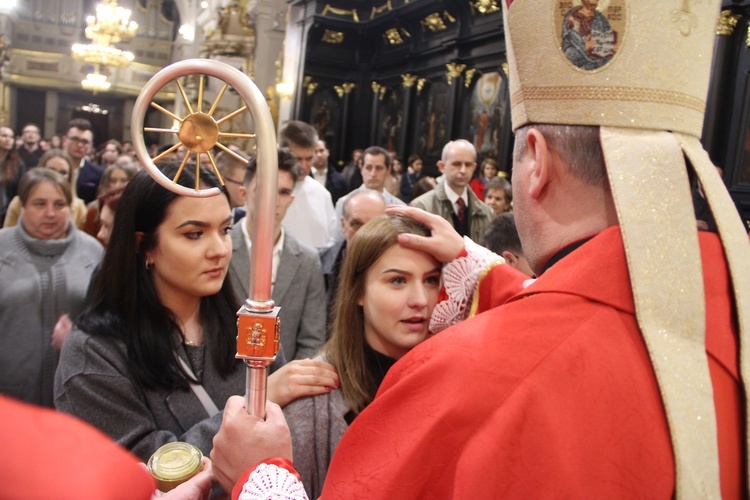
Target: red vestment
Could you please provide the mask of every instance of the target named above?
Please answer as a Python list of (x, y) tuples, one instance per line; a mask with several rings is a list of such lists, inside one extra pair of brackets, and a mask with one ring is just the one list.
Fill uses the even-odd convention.
[[(321, 498), (381, 498), (391, 500), (406, 498), (670, 498), (674, 491), (674, 461), (668, 427), (657, 382), (636, 319), (620, 232), (617, 227), (607, 229), (547, 270), (539, 280), (504, 304), (450, 328), (413, 349), (390, 370), (375, 399), (356, 419), (335, 451)], [(716, 235), (701, 233), (707, 312), (707, 350), (717, 405), (722, 483), (725, 498), (740, 494), (741, 440), (736, 346), (730, 293), (722, 249)], [(479, 290), (491, 282), (492, 271)]]
[(66, 414), (22, 403), (0, 395), (0, 441), (3, 459), (0, 465), (0, 498), (16, 499), (118, 499), (127, 500), (150, 499), (156, 488), (154, 481), (146, 469), (138, 465), (139, 460), (95, 428)]

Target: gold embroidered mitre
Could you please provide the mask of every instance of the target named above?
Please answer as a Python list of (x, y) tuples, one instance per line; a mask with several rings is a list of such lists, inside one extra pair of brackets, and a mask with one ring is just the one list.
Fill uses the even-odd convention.
[[(687, 157), (714, 216), (732, 277), (740, 338), (740, 371), (746, 386), (750, 378), (750, 350), (743, 338), (750, 333), (750, 250), (743, 225), (721, 179), (700, 143), (720, 0), (503, 0), (513, 130), (528, 124), (590, 125), (600, 127), (600, 141), (623, 239), (638, 323), (654, 368), (668, 420), (675, 459), (676, 496), (688, 498), (715, 498), (720, 496), (717, 435), (712, 387), (705, 349), (705, 303), (700, 250), (686, 162)], [(746, 428), (750, 428), (750, 419), (745, 415)]]
[[(677, 131), (696, 136), (701, 134), (713, 49), (719, 2), (706, 0), (629, 1), (619, 0), (582, 2), (578, 0), (515, 0), (507, 10), (505, 40), (507, 45), (513, 130), (527, 123), (574, 124)], [(592, 21), (586, 10), (588, 4), (595, 13)]]

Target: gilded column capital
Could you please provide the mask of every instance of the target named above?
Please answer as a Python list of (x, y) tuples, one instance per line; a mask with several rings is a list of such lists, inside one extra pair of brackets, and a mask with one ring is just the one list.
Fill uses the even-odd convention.
[(740, 14), (735, 13), (728, 9), (722, 11), (720, 17), (718, 21), (716, 34), (719, 36), (731, 36), (738, 22), (741, 17)]
[(446, 77), (449, 85), (452, 85), (454, 79), (460, 77), (466, 67), (466, 64), (452, 63), (446, 63), (447, 72)]
[(414, 86), (416, 82), (418, 77), (416, 75), (412, 75), (408, 73), (401, 75), (402, 81), (402, 86), (405, 88), (410, 88)]

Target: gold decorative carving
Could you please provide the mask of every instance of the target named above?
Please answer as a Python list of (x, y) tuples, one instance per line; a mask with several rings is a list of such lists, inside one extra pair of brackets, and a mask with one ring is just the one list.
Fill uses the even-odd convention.
[(717, 36), (731, 36), (738, 22), (741, 17), (741, 15), (734, 13), (730, 10), (722, 10), (719, 20), (716, 32)]
[(449, 85), (452, 85), (454, 79), (460, 77), (466, 67), (466, 64), (452, 63), (447, 63), (446, 67), (448, 71), (446, 75), (447, 81)]
[(746, 48), (750, 48), (750, 25), (749, 25), (747, 30), (746, 41)]
[(455, 23), (457, 21), (456, 20), (446, 9), (443, 13), (443, 19), (451, 23)]
[(378, 7), (372, 7), (371, 15), (370, 16), (370, 20), (374, 19), (376, 16), (386, 11), (391, 11), (392, 9), (391, 0), (386, 0), (388, 1), (384, 4)]
[(404, 43), (404, 41), (397, 28), (391, 28), (384, 33), (383, 36), (386, 42), (391, 45), (400, 45)]
[(428, 29), (433, 32), (437, 32), (445, 30), (447, 27), (438, 13), (432, 13), (421, 21), (422, 26)]
[(338, 8), (333, 7), (327, 4), (322, 11), (322, 15), (324, 16), (329, 13), (340, 16), (351, 16), (355, 22), (360, 22), (356, 9), (349, 10)]
[(473, 2), (469, 2), (473, 12), (475, 10), (484, 15), (490, 14), (500, 10), (497, 0), (478, 0)]
[(344, 40), (344, 33), (327, 29), (323, 32), (322, 41), (330, 44), (341, 44)]
[(465, 81), (464, 83), (466, 88), (469, 88), (473, 80), (474, 76), (476, 72), (476, 68), (472, 68), (465, 71)]
[(333, 87), (339, 98), (343, 98), (344, 94), (344, 90), (342, 86), (335, 85), (334, 87)]
[(254, 69), (254, 58), (256, 42), (255, 17), (239, 1), (234, 1), (217, 11), (218, 18), (216, 27), (208, 33), (201, 49), (210, 56), (220, 55), (236, 57), (247, 57), (250, 61), (250, 69)]
[(306, 90), (306, 94), (309, 96), (313, 94), (317, 88), (318, 87), (318, 83), (313, 81), (312, 77), (308, 75), (304, 77), (303, 82), (303, 86)]
[(503, 71), (507, 77), (509, 74), (509, 67), (507, 62), (503, 62), (501, 66)]
[(345, 93), (348, 94), (356, 87), (356, 84), (351, 82), (346, 82), (342, 84), (342, 87)]
[(417, 81), (417, 95), (420, 95), (427, 81), (427, 79), (425, 78), (419, 78)]
[(416, 82), (418, 77), (416, 75), (412, 75), (407, 73), (408, 74), (405, 74), (401, 75), (402, 81), (402, 86), (405, 88), (410, 88), (414, 86)]
[(377, 82), (373, 81), (371, 84), (372, 89), (375, 94), (378, 95), (378, 100), (382, 101), (384, 98), (387, 88)]

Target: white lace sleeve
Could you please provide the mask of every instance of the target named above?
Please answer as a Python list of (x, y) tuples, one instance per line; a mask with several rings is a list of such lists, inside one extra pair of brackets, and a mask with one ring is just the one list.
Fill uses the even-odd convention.
[(431, 333), (437, 333), (465, 319), (478, 285), (479, 277), (482, 273), (494, 264), (505, 262), (503, 258), (492, 252), (488, 249), (475, 243), (469, 237), (464, 237), (466, 256), (455, 259), (444, 266), (442, 272), (443, 282), (448, 298), (435, 306), (430, 323), (430, 329)]
[(241, 500), (274, 500), (278, 499), (289, 500), (308, 500), (305, 490), (301, 481), (286, 469), (275, 465), (262, 463), (251, 473), (238, 498)]

